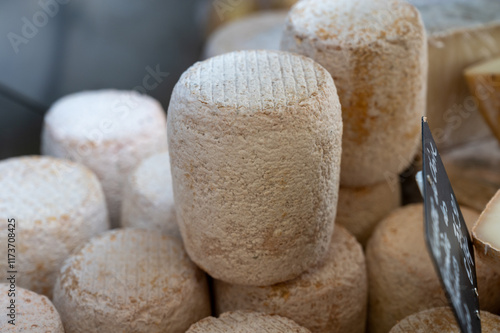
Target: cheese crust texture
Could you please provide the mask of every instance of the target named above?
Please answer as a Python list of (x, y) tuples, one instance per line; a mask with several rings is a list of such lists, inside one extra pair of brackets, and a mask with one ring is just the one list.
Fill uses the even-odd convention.
[[(418, 11), (406, 2), (397, 0), (302, 0), (293, 7), (289, 15), (281, 44), (281, 49), (309, 56), (325, 67), (331, 74), (337, 87), (342, 109), (344, 128), (341, 176), (341, 185), (355, 187), (374, 184), (402, 171), (410, 164), (419, 144), (420, 128), (420, 118), (425, 112), (427, 69), (427, 47), (425, 31)], [(407, 161), (406, 165), (400, 161)]]
[(353, 236), (340, 226), (336, 226), (329, 251), (322, 263), (295, 279), (266, 287), (231, 285), (215, 279), (214, 284), (216, 308), (218, 313), (237, 310), (249, 310), (280, 315), (292, 319), (300, 325), (316, 333), (365, 333), (368, 291), (365, 261), (362, 248)]
[(194, 323), (210, 314), (210, 302), (205, 274), (191, 262), (178, 239), (153, 231), (127, 228), (110, 231), (93, 239), (67, 260), (61, 270), (55, 286), (53, 302), (60, 313), (66, 333), (128, 332), (135, 333), (158, 333), (162, 332), (183, 333)]
[(184, 73), (174, 89), (169, 109), (168, 125), (169, 147), (178, 222), (186, 249), (193, 261), (215, 278), (231, 283), (247, 285), (269, 285), (294, 278), (321, 260), (327, 252), (333, 231), (337, 200), (340, 165), (342, 126), (340, 106), (334, 83), (327, 71), (312, 60), (302, 56), (278, 51), (241, 51), (214, 57), (194, 65)]
[(152, 98), (133, 91), (102, 90), (76, 93), (62, 98), (53, 105), (45, 116), (42, 137), (42, 154), (73, 160), (84, 164), (96, 173), (102, 184), (110, 214), (111, 223), (113, 227), (119, 226), (123, 186), (129, 173), (145, 158), (167, 150), (166, 117), (161, 105)]
[[(15, 268), (18, 272), (17, 285), (51, 297), (57, 274), (64, 260), (77, 248), (93, 237), (109, 229), (109, 222), (104, 195), (97, 177), (85, 166), (69, 161), (47, 157), (32, 156), (7, 159), (0, 162), (0, 216), (6, 225), (0, 229), (0, 247), (7, 251), (8, 243), (15, 245)], [(10, 275), (7, 258), (0, 261), (0, 277), (3, 282)]]

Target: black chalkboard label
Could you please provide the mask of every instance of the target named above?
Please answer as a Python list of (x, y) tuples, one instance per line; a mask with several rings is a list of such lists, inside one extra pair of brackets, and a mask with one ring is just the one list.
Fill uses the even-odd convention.
[(472, 242), (467, 228), (444, 167), (429, 128), (425, 116), (422, 120), (423, 176), (423, 185), (425, 228), (425, 235), (427, 246), (430, 252), (432, 260), (437, 271), (462, 333), (476, 333), (481, 332), (481, 327), (479, 313), (479, 301), (477, 290), (476, 269)]

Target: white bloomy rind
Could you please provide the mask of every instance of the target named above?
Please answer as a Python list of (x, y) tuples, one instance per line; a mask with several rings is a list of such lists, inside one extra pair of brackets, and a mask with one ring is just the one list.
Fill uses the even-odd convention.
[(329, 71), (335, 82), (341, 102), (344, 126), (341, 185), (354, 187), (375, 184), (402, 171), (410, 164), (419, 144), (420, 128), (420, 117), (425, 114), (427, 67), (427, 44), (425, 30), (418, 11), (408, 3), (398, 0), (301, 0), (293, 7), (288, 18), (280, 49), (305, 55), (317, 61)]
[(127, 176), (139, 163), (142, 159), (167, 150), (166, 117), (161, 105), (153, 98), (131, 91), (102, 90), (76, 93), (62, 98), (53, 105), (45, 116), (41, 149), (43, 154), (70, 159), (86, 165), (95, 172), (101, 182), (105, 193), (111, 220), (112, 226), (117, 227), (119, 222), (123, 187)]
[[(46, 157), (31, 156), (31, 157), (12, 158), (0, 162), (0, 217), (5, 224), (0, 230), (0, 247), (7, 251), (8, 242), (15, 246), (15, 259), (14, 268), (18, 273), (17, 285), (51, 297), (57, 274), (63, 262), (78, 246), (82, 245), (92, 237), (108, 229), (109, 224), (104, 195), (97, 177), (85, 166), (70, 161)], [(7, 258), (0, 260), (0, 279), (5, 282), (9, 270)], [(15, 218), (15, 226), (13, 241), (7, 239), (9, 233), (7, 221)]]
[(195, 64), (182, 75), (173, 92), (169, 110), (168, 125), (169, 147), (178, 222), (184, 243), (192, 260), (215, 278), (231, 283), (249, 285), (269, 285), (294, 278), (322, 259), (328, 249), (333, 230), (337, 204), (340, 164), (342, 127), (340, 105), (333, 80), (326, 70), (309, 58), (289, 53), (276, 51), (240, 51), (226, 54)]
[(180, 238), (180, 234), (176, 219), (175, 207), (170, 166), (169, 152), (154, 155), (142, 161), (138, 167), (129, 175), (125, 187), (122, 207), (121, 224), (124, 227), (134, 227), (161, 231)]

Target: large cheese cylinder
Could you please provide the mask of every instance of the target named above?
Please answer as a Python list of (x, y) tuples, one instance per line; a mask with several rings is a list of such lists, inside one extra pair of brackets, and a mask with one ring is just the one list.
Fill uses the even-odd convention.
[(274, 315), (269, 315), (255, 312), (239, 311), (234, 312), (228, 312), (223, 314), (218, 318), (208, 317), (191, 326), (187, 333), (252, 333), (256, 332), (263, 333), (310, 333), (310, 331), (300, 326), (290, 319)]
[(59, 314), (52, 303), (46, 296), (40, 295), (32, 291), (16, 286), (15, 281), (11, 282), (0, 284), (0, 302), (4, 312), (0, 317), (0, 330), (3, 332), (56, 333), (65, 333)]
[(368, 291), (365, 261), (362, 248), (355, 238), (351, 235), (341, 226), (336, 226), (329, 251), (323, 262), (293, 280), (265, 287), (231, 285), (218, 280), (214, 281), (216, 309), (219, 313), (227, 311), (246, 310), (277, 314), (292, 319), (301, 325), (316, 333), (365, 333)]
[(293, 7), (288, 17), (281, 45), (282, 50), (294, 52), (311, 57), (327, 69), (335, 81), (341, 103), (344, 127), (341, 180), (343, 186), (364, 186), (383, 181), (402, 171), (410, 164), (419, 144), (420, 130), (420, 118), (425, 112), (427, 68), (427, 51), (425, 31), (419, 14), (414, 7), (401, 0), (301, 0)]
[(124, 188), (121, 221), (122, 227), (134, 227), (161, 231), (180, 238), (180, 235), (176, 220), (175, 206), (173, 192), (169, 153), (166, 152), (154, 155), (142, 161), (139, 165), (128, 177)]
[[(440, 307), (426, 310), (410, 315), (402, 320), (389, 331), (389, 333), (462, 333), (451, 309), (447, 307)], [(482, 333), (496, 333), (500, 332), (500, 317), (485, 311), (480, 311), (481, 323), (481, 329)]]
[[(0, 260), (0, 280), (4, 281), (10, 275), (7, 271), (17, 271), (17, 285), (51, 297), (57, 274), (64, 260), (78, 247), (82, 245), (92, 237), (108, 229), (109, 224), (104, 195), (97, 177), (86, 167), (69, 161), (47, 157), (32, 156), (7, 159), (0, 162), (0, 219), (5, 224), (0, 230), (0, 247), (6, 251), (5, 260)], [(7, 257), (7, 248), (12, 256)]]
[(67, 260), (62, 268), (54, 288), (54, 304), (60, 313), (66, 333), (84, 332), (89, 333), (105, 332), (184, 333), (194, 323), (210, 314), (210, 305), (207, 282), (204, 273), (191, 262), (178, 239), (154, 231), (125, 228), (111, 231), (94, 238)]
[(323, 258), (328, 248), (333, 230), (337, 201), (340, 165), (342, 126), (340, 106), (334, 83), (327, 71), (312, 60), (302, 56), (276, 51), (240, 51), (211, 58), (194, 65), (184, 73), (175, 87), (170, 104), (168, 122), (169, 147), (178, 222), (186, 249), (193, 261), (215, 278), (231, 283), (247, 285), (269, 285), (294, 278)]
[[(413, 204), (401, 208), (393, 212), (378, 225), (368, 244), (366, 252), (369, 286), (369, 306), (368, 325), (371, 333), (384, 333), (388, 331), (400, 320), (413, 313), (434, 307), (445, 306), (448, 302), (434, 267), (424, 239), (423, 204)], [(494, 272), (487, 263), (476, 257), (476, 265), (477, 279), (481, 309), (496, 313), (500, 312), (500, 275)], [(462, 207), (461, 211), (470, 231), (479, 216), (475, 211)]]
[(152, 98), (132, 91), (101, 90), (76, 93), (62, 98), (53, 105), (45, 116), (42, 137), (42, 154), (69, 159), (85, 164), (96, 173), (102, 183), (103, 189), (105, 193), (112, 226), (117, 227), (119, 223), (123, 186), (127, 176), (145, 157), (167, 150), (166, 120), (164, 112), (160, 104)]
[(348, 187), (340, 186), (339, 191), (339, 196), (337, 208), (336, 224), (344, 226), (348, 231), (352, 233), (364, 247), (376, 226), (385, 216), (401, 205), (401, 185), (397, 182), (388, 182), (384, 181), (374, 185), (359, 187)]

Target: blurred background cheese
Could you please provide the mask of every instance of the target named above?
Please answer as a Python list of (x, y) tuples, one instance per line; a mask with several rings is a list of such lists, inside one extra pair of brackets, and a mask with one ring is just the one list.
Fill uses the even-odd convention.
[[(406, 2), (397, 0), (301, 0), (293, 7), (288, 17), (281, 45), (282, 49), (311, 57), (326, 68), (332, 76), (337, 87), (342, 107), (342, 115), (344, 124), (341, 175), (341, 185), (355, 187), (373, 185), (403, 171), (410, 163), (419, 145), (420, 131), (420, 117), (424, 115), (427, 77), (427, 46), (423, 24), (418, 11)], [(401, 159), (407, 161), (407, 165), (401, 165)]]
[(179, 230), (177, 226), (171, 173), (169, 153), (165, 152), (151, 156), (142, 161), (139, 165), (127, 178), (126, 184), (124, 188), (121, 221), (122, 227), (134, 227), (161, 231), (180, 238)]
[(62, 98), (55, 103), (45, 116), (41, 150), (43, 154), (57, 157), (70, 159), (84, 164), (94, 171), (101, 181), (106, 198), (112, 226), (117, 227), (119, 223), (123, 188), (127, 176), (143, 159), (157, 153), (167, 150), (166, 120), (164, 112), (160, 104), (152, 98), (134, 91), (100, 90), (76, 93)]
[(262, 313), (242, 311), (237, 311), (235, 312), (228, 312), (223, 314), (218, 318), (210, 317), (206, 318), (191, 326), (187, 333), (252, 333), (256, 332), (263, 333), (310, 333), (310, 331), (298, 325), (293, 320), (275, 315), (267, 315)]
[(362, 248), (353, 236), (340, 226), (336, 227), (329, 250), (323, 262), (293, 280), (282, 283), (264, 287), (259, 287), (232, 285), (216, 280), (214, 282), (216, 309), (218, 313), (237, 310), (249, 310), (280, 315), (291, 319), (315, 333), (364, 333), (366, 324), (367, 302), (368, 293), (365, 261)]
[[(448, 301), (436, 273), (424, 240), (423, 204), (413, 204), (397, 209), (379, 224), (368, 243), (366, 253), (369, 287), (369, 307), (368, 324), (370, 333), (385, 333), (400, 320), (413, 313), (429, 308), (448, 305)], [(490, 268), (489, 265), (476, 256), (476, 265), (477, 279), (481, 309), (495, 313), (500, 312), (500, 275)], [(478, 213), (465, 207), (460, 208), (469, 231), (479, 216)]]
[[(458, 325), (451, 309), (447, 307), (439, 307), (426, 310), (413, 314), (403, 319), (388, 332), (390, 333), (460, 333), (461, 331)], [(481, 319), (481, 329), (483, 333), (498, 333), (500, 330), (500, 317), (485, 311), (481, 311), (480, 315)]]
[(183, 333), (194, 323), (210, 314), (210, 304), (206, 279), (204, 273), (191, 262), (178, 239), (154, 231), (135, 229), (118, 229), (106, 233), (93, 239), (67, 260), (61, 270), (54, 291), (53, 303), (60, 312), (66, 333), (83, 332), (91, 333), (104, 332), (131, 332), (158, 333), (162, 332)]
[[(26, 289), (18, 287), (11, 288), (10, 283), (0, 283), (0, 302), (4, 311), (0, 317), (0, 330), (3, 332), (49, 333), (65, 333), (59, 314), (52, 303), (47, 297)], [(16, 312), (14, 322), (15, 326), (7, 322), (12, 319), (7, 314), (11, 313), (7, 307), (11, 305), (11, 300), (15, 301)]]
[(284, 27), (285, 20), (288, 14), (288, 10), (284, 11), (265, 11), (253, 14), (224, 25), (211, 34), (205, 45), (203, 58), (207, 58), (229, 52), (240, 50), (260, 49), (279, 50), (281, 37)]
[[(47, 157), (31, 156), (0, 161), (0, 217), (5, 226), (0, 229), (0, 247), (7, 251), (8, 219), (15, 218), (15, 248), (16, 252), (15, 267), (18, 273), (17, 285), (51, 297), (57, 274), (64, 260), (78, 247), (94, 236), (108, 229), (109, 223), (103, 192), (96, 176), (86, 167), (69, 161)], [(8, 275), (7, 254), (4, 260), (0, 260), (0, 278), (3, 282)]]
[(328, 249), (333, 231), (337, 202), (340, 165), (342, 126), (340, 106), (335, 86), (329, 73), (313, 60), (299, 55), (277, 51), (239, 51), (214, 57), (194, 65), (184, 73), (174, 90), (169, 108), (168, 125), (169, 149), (178, 222), (186, 249), (192, 260), (213, 277), (230, 283), (248, 285), (269, 285), (294, 278), (323, 259)]

